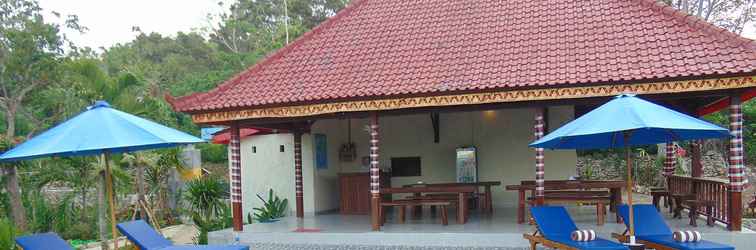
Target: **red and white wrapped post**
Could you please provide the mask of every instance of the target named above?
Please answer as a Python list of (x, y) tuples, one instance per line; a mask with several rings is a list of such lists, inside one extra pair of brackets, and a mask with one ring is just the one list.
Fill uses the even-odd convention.
[(230, 195), (232, 207), (233, 225), (233, 229), (235, 232), (239, 232), (243, 231), (242, 198), (241, 187), (241, 167), (240, 144), (240, 129), (238, 123), (233, 123), (230, 128), (230, 172), (229, 171), (230, 179)]
[(299, 219), (304, 217), (303, 204), (303, 188), (302, 165), (302, 152), (301, 148), (302, 138), (302, 132), (296, 130), (293, 135), (294, 137), (294, 153), (295, 175), (295, 181), (296, 203), (296, 215)]
[(376, 113), (372, 113), (369, 126), (370, 130), (370, 181), (371, 203), (371, 209), (372, 229), (376, 231), (380, 230), (380, 213), (379, 215), (381, 198), (380, 193), (380, 179), (379, 156), (378, 150), (379, 148), (379, 132), (378, 117)]
[(667, 144), (666, 142), (665, 153), (665, 157), (666, 157), (664, 162), (663, 173), (664, 176), (669, 176), (674, 174), (676, 162), (675, 157), (675, 146), (673, 142), (668, 142)]
[[(544, 205), (544, 177), (545, 173), (544, 156), (544, 148), (535, 148), (535, 205)], [(537, 108), (535, 114), (535, 119), (534, 132), (535, 140), (541, 139), (544, 135), (545, 126), (544, 117), (544, 108)]]
[(730, 129), (731, 136), (729, 146), (729, 165), (728, 172), (729, 184), (728, 188), (729, 194), (729, 205), (730, 227), (730, 231), (740, 231), (742, 220), (742, 192), (748, 181), (745, 175), (743, 141), (743, 119), (741, 99), (739, 95), (733, 95), (730, 99), (731, 101), (729, 109), (730, 113), (729, 115)]

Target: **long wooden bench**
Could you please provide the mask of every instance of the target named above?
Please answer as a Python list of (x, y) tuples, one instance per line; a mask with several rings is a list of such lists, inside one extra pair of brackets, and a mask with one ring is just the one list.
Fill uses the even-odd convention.
[[(544, 203), (559, 203), (566, 202), (577, 203), (592, 204), (596, 206), (597, 221), (597, 225), (602, 225), (605, 223), (606, 207), (608, 205), (612, 202), (612, 197), (608, 191), (577, 190), (562, 190), (558, 191), (554, 190), (544, 191)], [(528, 197), (528, 203), (531, 207), (534, 203), (535, 197)]]
[(448, 225), (448, 207), (455, 206), (457, 202), (453, 200), (424, 199), (423, 199), (408, 199), (404, 200), (396, 200), (388, 202), (381, 202), (381, 208), (380, 215), (382, 224), (385, 224), (386, 218), (385, 212), (385, 208), (389, 207), (393, 207), (399, 209), (399, 219), (400, 223), (404, 223), (405, 219), (405, 210), (408, 206), (409, 208), (416, 207), (428, 206), (437, 207), (440, 209), (442, 225)]

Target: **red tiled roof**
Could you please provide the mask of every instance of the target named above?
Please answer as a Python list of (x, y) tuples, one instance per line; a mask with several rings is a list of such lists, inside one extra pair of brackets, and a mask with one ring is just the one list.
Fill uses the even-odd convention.
[(360, 99), (374, 99), (397, 96), (435, 95), (496, 89), (564, 87), (585, 84), (643, 81), (753, 73), (756, 68), (756, 43), (650, 0), (521, 0), (515, 1), (479, 0), (356, 0), (351, 5), (296, 41), (210, 91), (170, 100), (176, 110), (191, 113), (202, 113), (213, 110), (226, 110)]

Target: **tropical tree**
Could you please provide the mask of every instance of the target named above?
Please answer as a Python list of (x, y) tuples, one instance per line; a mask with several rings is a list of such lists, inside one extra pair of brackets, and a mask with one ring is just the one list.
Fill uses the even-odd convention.
[(695, 16), (738, 34), (742, 34), (747, 25), (753, 25), (753, 22), (756, 18), (756, 0), (664, 0), (661, 1), (675, 8)]

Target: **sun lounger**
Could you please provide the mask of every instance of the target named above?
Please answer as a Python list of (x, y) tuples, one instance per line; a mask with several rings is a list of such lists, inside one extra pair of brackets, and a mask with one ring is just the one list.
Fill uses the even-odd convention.
[(531, 214), (535, 221), (538, 230), (533, 234), (524, 234), (523, 237), (530, 241), (531, 250), (535, 250), (537, 244), (541, 244), (547, 247), (559, 249), (578, 250), (627, 250), (627, 247), (619, 243), (600, 238), (590, 241), (582, 242), (571, 240), (571, 233), (578, 229), (564, 207), (560, 206), (539, 206), (530, 208)]
[(175, 245), (156, 231), (143, 220), (137, 220), (128, 222), (117, 224), (118, 230), (122, 233), (141, 250), (249, 250), (249, 246), (233, 245)]
[(54, 233), (42, 233), (38, 234), (30, 235), (15, 238), (16, 244), (24, 250), (48, 250), (52, 249), (59, 250), (73, 250), (73, 248), (64, 240)]
[[(734, 250), (734, 247), (709, 241), (689, 242), (678, 242), (673, 239), (673, 232), (666, 223), (654, 206), (650, 204), (633, 205), (635, 222), (634, 224), (636, 240), (643, 244), (648, 248), (653, 248), (659, 250), (673, 249), (688, 250)], [(623, 205), (618, 208), (621, 217), (627, 226), (629, 219), (629, 209), (627, 205)], [(626, 233), (622, 235), (615, 234), (615, 237), (622, 241), (626, 241), (627, 235)]]

